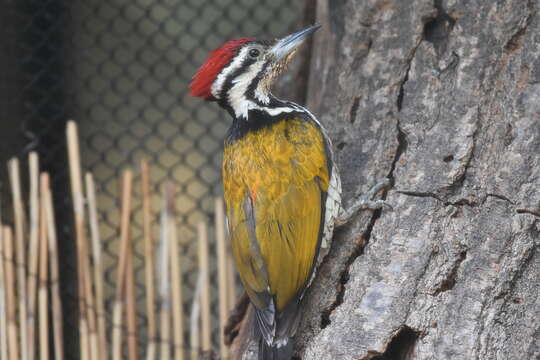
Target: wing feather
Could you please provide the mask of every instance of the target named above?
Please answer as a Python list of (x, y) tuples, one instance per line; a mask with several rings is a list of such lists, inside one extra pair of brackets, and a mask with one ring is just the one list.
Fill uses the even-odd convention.
[[(330, 167), (325, 140), (318, 125), (299, 118), (284, 121), (248, 134), (231, 144), (226, 144), (224, 156), (223, 177), (233, 254), (243, 284), (252, 302), (258, 310), (258, 321), (265, 336), (273, 336), (276, 331), (276, 313), (282, 313), (291, 302), (298, 302), (302, 292), (308, 284), (317, 256), (324, 230), (325, 210), (329, 180)], [(292, 319), (288, 322), (292, 324), (296, 321)], [(273, 322), (268, 322), (274, 315)]]

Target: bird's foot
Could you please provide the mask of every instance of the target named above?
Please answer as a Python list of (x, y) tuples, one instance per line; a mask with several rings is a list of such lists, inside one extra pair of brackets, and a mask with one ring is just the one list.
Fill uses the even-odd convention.
[(342, 212), (340, 216), (336, 220), (336, 226), (341, 226), (346, 224), (351, 221), (351, 220), (358, 211), (366, 209), (375, 210), (387, 208), (392, 211), (393, 207), (383, 200), (374, 200), (374, 197), (382, 190), (390, 186), (390, 179), (386, 178), (379, 181), (365, 193), (360, 195), (356, 197), (350, 206)]

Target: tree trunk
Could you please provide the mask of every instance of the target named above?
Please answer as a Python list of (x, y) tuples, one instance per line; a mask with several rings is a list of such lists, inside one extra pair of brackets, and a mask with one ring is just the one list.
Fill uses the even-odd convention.
[(360, 212), (353, 222), (336, 232), (330, 252), (323, 263), (305, 301), (303, 318), (297, 338), (297, 352), (301, 359), (540, 359), (540, 93), (540, 0), (487, 1), (483, 0), (318, 0), (316, 13), (323, 28), (315, 35), (306, 105), (330, 131), (343, 181), (345, 206), (358, 190), (365, 191), (377, 180), (388, 176), (394, 185), (383, 195), (394, 211)]

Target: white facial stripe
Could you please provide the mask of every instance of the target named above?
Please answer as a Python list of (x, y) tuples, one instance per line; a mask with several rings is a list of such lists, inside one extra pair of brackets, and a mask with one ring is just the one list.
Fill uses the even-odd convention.
[(249, 105), (250, 101), (245, 97), (248, 88), (254, 79), (261, 70), (264, 64), (263, 62), (256, 62), (251, 64), (247, 70), (239, 76), (233, 80), (233, 84), (228, 93), (228, 101), (231, 106), (237, 115), (239, 114), (243, 114), (247, 115), (247, 111), (249, 110)]
[[(278, 107), (273, 108), (262, 106), (246, 97), (247, 90), (252, 82), (262, 69), (264, 65), (264, 61), (257, 61), (249, 66), (246, 71), (233, 80), (232, 86), (224, 96), (228, 96), (228, 102), (234, 111), (237, 117), (243, 117), (247, 119), (249, 110), (259, 110), (267, 112), (269, 115), (274, 116), (284, 113), (290, 113), (296, 111), (304, 111), (303, 108), (290, 106)], [(251, 48), (246, 46), (241, 49), (239, 53), (230, 64), (221, 71), (212, 85), (211, 92), (214, 97), (218, 98), (223, 88), (228, 77), (241, 67)], [(267, 105), (270, 101), (270, 96), (260, 83), (255, 90), (254, 95), (258, 102)]]
[(239, 54), (235, 57), (233, 61), (221, 71), (212, 85), (211, 90), (212, 95), (217, 98), (228, 76), (241, 67), (249, 49), (248, 47), (245, 47), (240, 50)]
[(268, 104), (270, 102), (270, 98), (266, 90), (267, 89), (262, 89), (262, 86), (260, 82), (259, 83), (256, 89), (255, 90), (255, 96), (258, 100), (264, 104)]
[(251, 110), (259, 110), (264, 111), (270, 115), (275, 116), (279, 115), (283, 113), (289, 113), (297, 111), (302, 111), (302, 109), (290, 106), (282, 107), (269, 107), (261, 106), (254, 102), (250, 100), (244, 99), (239, 105), (239, 106), (233, 109), (235, 113), (236, 117), (244, 117), (246, 120), (248, 117), (248, 112)]
[(297, 111), (297, 109), (290, 107), (278, 107), (274, 108), (262, 107), (255, 104), (255, 107), (251, 109), (263, 110), (265, 111), (272, 116), (275, 116), (284, 113), (290, 113), (296, 111)]

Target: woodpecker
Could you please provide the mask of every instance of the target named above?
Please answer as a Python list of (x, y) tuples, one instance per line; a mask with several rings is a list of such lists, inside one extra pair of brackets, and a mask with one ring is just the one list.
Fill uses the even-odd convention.
[[(322, 248), (328, 249), (334, 228), (341, 211), (341, 181), (334, 160), (331, 141), (321, 124), (307, 109), (295, 103), (277, 98), (271, 92), (271, 86), (276, 78), (284, 72), (299, 47), (321, 25), (315, 25), (274, 41), (262, 41), (247, 37), (231, 40), (213, 51), (194, 76), (190, 85), (191, 95), (216, 102), (232, 116), (233, 121), (224, 141), (224, 155), (222, 171), (228, 228), (234, 260), (245, 290), (254, 308), (260, 360), (288, 360), (292, 358), (293, 338), (298, 327), (302, 300), (313, 278)], [(374, 205), (364, 201), (363, 205)]]

